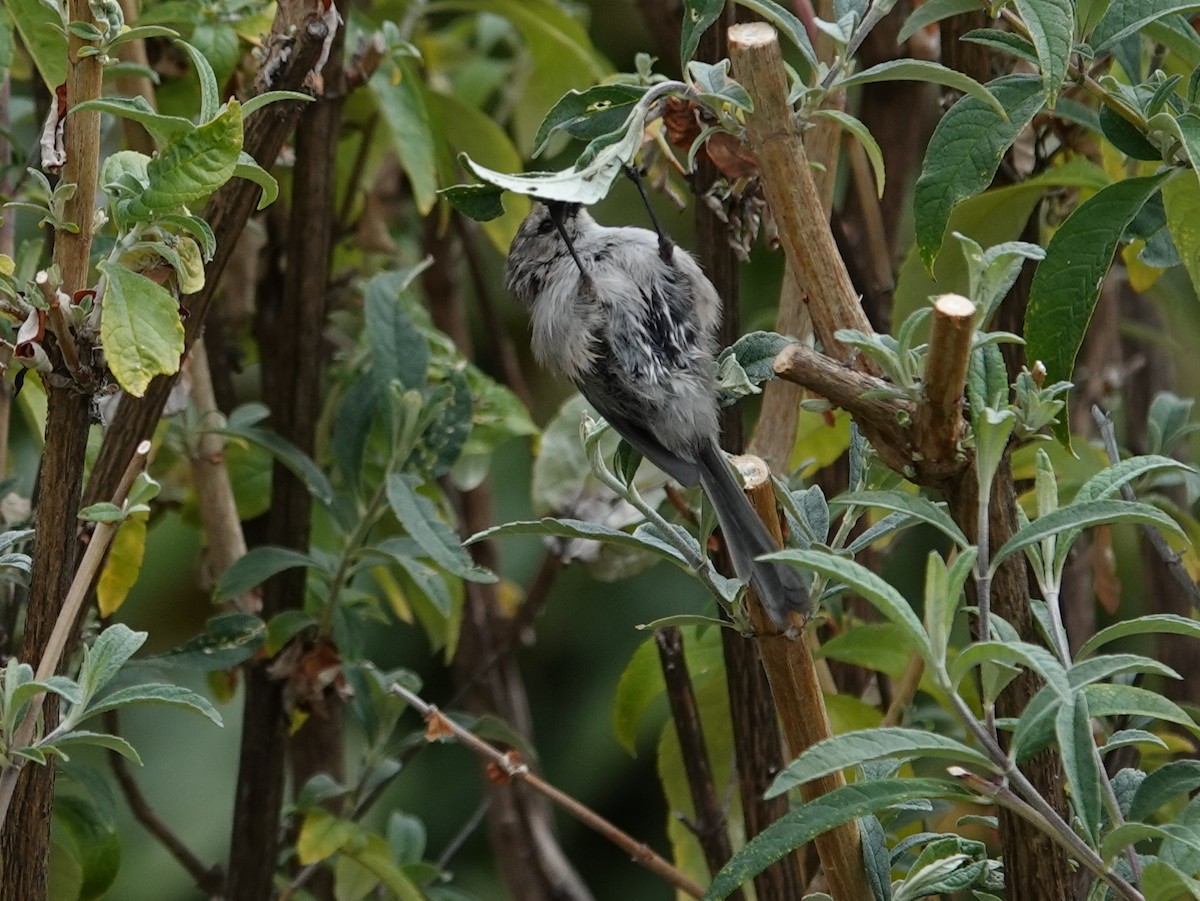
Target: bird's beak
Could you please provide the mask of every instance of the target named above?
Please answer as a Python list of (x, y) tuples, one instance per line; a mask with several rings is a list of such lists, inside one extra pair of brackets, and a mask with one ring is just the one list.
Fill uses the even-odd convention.
[(581, 204), (552, 201), (547, 204), (550, 217), (567, 247), (581, 274), (587, 276), (584, 268), (572, 241), (564, 227), (564, 222), (573, 219), (581, 208)]

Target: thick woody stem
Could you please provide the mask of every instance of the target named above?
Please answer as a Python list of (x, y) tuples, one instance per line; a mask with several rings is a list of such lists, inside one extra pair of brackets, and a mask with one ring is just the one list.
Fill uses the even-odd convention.
[[(862, 309), (829, 228), (804, 145), (787, 100), (787, 81), (776, 30), (765, 22), (738, 24), (729, 29), (729, 44), (734, 74), (751, 96), (755, 111), (746, 119), (750, 145), (757, 158), (765, 194), (779, 228), (779, 233), (789, 262), (799, 281), (809, 292), (808, 302), (817, 336), (827, 353), (845, 362), (854, 359), (851, 348), (835, 340), (834, 333), (840, 328), (851, 328), (870, 334), (873, 330)], [(866, 361), (859, 357), (858, 365), (866, 368)]]
[(774, 370), (778, 377), (803, 386), (827, 399), (830, 403), (851, 413), (871, 440), (874, 448), (887, 465), (900, 472), (909, 471), (912, 465), (912, 438), (907, 424), (916, 413), (916, 406), (904, 398), (896, 398), (894, 386), (880, 378), (854, 370), (815, 350), (793, 343), (785, 348), (775, 357)]
[(631, 856), (633, 860), (691, 897), (702, 898), (704, 889), (653, 851), (577, 800), (534, 774), (514, 753), (502, 751), (442, 714), (438, 708), (395, 682), (390, 690), (412, 706), (428, 723), (427, 741), (451, 737), (488, 761), (495, 767), (495, 778), (520, 780), (582, 823), (611, 841)]
[(917, 412), (914, 435), (917, 446), (924, 459), (924, 465), (953, 465), (963, 431), (962, 402), (971, 348), (976, 308), (974, 303), (962, 295), (946, 294), (934, 301), (934, 316), (924, 377), (924, 400)]
[[(748, 610), (779, 714), (790, 755), (794, 757), (815, 744), (833, 736), (813, 656), (804, 635), (781, 634), (771, 621), (764, 607), (752, 591)], [(861, 838), (857, 823), (852, 821), (822, 834), (814, 840), (832, 895), (838, 899), (865, 899), (872, 897), (863, 866)], [(781, 542), (781, 532), (769, 470), (763, 461), (755, 456), (733, 458), (743, 477), (750, 502), (777, 542)], [(846, 785), (843, 774), (839, 771), (808, 783), (800, 790), (807, 802)]]

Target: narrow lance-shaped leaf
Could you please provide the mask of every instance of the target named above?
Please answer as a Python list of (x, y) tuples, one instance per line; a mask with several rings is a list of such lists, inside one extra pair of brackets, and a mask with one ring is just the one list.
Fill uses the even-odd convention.
[(935, 656), (924, 629), (911, 606), (897, 590), (879, 576), (856, 562), (839, 557), (830, 552), (814, 550), (786, 550), (759, 558), (787, 563), (816, 571), (828, 578), (845, 583), (875, 606), (882, 614), (902, 628), (916, 651), (932, 666)]
[(1086, 695), (1081, 692), (1075, 695), (1073, 702), (1066, 702), (1060, 707), (1056, 720), (1056, 734), (1065, 774), (1076, 814), (1087, 835), (1095, 842), (1099, 834), (1101, 801), (1100, 792), (1100, 777)]
[(214, 601), (223, 601), (240, 595), (259, 585), (280, 572), (299, 567), (317, 567), (317, 562), (308, 555), (292, 549), (272, 546), (262, 546), (251, 549), (225, 571), (214, 589)]
[(1177, 0), (1113, 0), (1091, 35), (1090, 42), (1097, 53), (1105, 51), (1127, 36), (1156, 20), (1172, 14), (1200, 9), (1200, 3)]
[(1027, 26), (1037, 54), (1042, 75), (1047, 104), (1052, 109), (1064, 80), (1070, 59), (1075, 26), (1075, 14), (1072, 0), (1015, 0), (1016, 7)]
[(1125, 621), (1104, 628), (1088, 639), (1080, 649), (1078, 655), (1082, 659), (1103, 645), (1124, 637), (1150, 633), (1179, 634), (1200, 640), (1200, 622), (1192, 619), (1174, 614), (1156, 614)]
[(943, 116), (931, 137), (913, 199), (917, 244), (925, 267), (930, 269), (940, 250), (950, 214), (956, 204), (985, 190), (991, 183), (1004, 154), (1044, 103), (1043, 82), (1036, 76), (1022, 74), (1005, 76), (988, 83), (990, 92), (1006, 111), (1007, 117), (1001, 115), (989, 104), (970, 96), (962, 97)]
[(903, 43), (923, 28), (955, 15), (977, 11), (980, 7), (979, 0), (928, 0), (924, 4), (917, 6), (905, 21), (897, 37), (897, 43)]
[(996, 570), (1002, 561), (1012, 554), (1053, 535), (1072, 530), (1080, 530), (1105, 523), (1126, 522), (1151, 525), (1182, 539), (1186, 537), (1175, 520), (1157, 508), (1147, 504), (1117, 500), (1099, 500), (1069, 505), (1054, 511), (1024, 527), (1004, 544), (992, 559), (992, 572)]
[(681, 31), (681, 69), (686, 70), (686, 65), (693, 57), (703, 34), (720, 16), (725, 6), (724, 0), (684, 0), (683, 9), (683, 19)]
[(392, 65), (381, 66), (370, 79), (369, 86), (376, 99), (381, 115), (393, 138), (393, 147), (409, 180), (418, 211), (423, 215), (427, 214), (436, 202), (437, 174), (435, 136), (430, 123), (430, 116), (424, 95), (424, 89), (411, 60), (403, 56), (396, 56)]
[[(1105, 188), (1081, 204), (1060, 227), (1048, 245), (1045, 259), (1039, 265), (1032, 284), (1025, 318), (1026, 358), (1032, 366), (1039, 361), (1046, 366), (1048, 382), (1071, 379), (1075, 359), (1094, 310), (1102, 282), (1124, 231), (1169, 174), (1165, 173), (1126, 179)], [(1069, 434), (1065, 413), (1055, 431), (1065, 443)]]
[(782, 794), (794, 787), (865, 761), (901, 755), (949, 759), (971, 764), (988, 771), (996, 769), (986, 756), (954, 739), (924, 730), (892, 727), (862, 730), (835, 736), (824, 740), (806, 750), (777, 776), (765, 794), (768, 799)]
[(959, 91), (975, 99), (1003, 120), (1008, 114), (1009, 107), (991, 89), (994, 82), (985, 87), (969, 76), (931, 61), (910, 59), (902, 59), (881, 63), (837, 81), (838, 88), (847, 88), (864, 84), (888, 81), (907, 80), (933, 83)]
[(811, 801), (793, 808), (745, 845), (716, 876), (704, 896), (704, 901), (717, 901), (725, 898), (734, 890), (798, 847), (834, 827), (893, 805), (919, 799), (945, 798), (960, 801), (973, 801), (974, 796), (953, 782), (937, 779), (886, 779), (844, 786)]

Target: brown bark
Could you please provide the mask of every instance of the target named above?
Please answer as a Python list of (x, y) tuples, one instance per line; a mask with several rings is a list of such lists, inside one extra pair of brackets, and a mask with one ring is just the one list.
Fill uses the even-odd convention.
[[(331, 261), (332, 225), (326, 212), (333, 207), (335, 159), (342, 114), (342, 61), (343, 31), (338, 30), (323, 73), (325, 94), (306, 107), (296, 130), (296, 156), (286, 250), (288, 263), (281, 291), (264, 295), (256, 330), (263, 361), (263, 395), (271, 407), (273, 428), (307, 454), (314, 451), (321, 387), (321, 344)], [(231, 843), (227, 894), (231, 901), (259, 901), (270, 896), (276, 865), (276, 839), (282, 800), (286, 739), (283, 683), (269, 673), (266, 660), (246, 668), (246, 701)], [(265, 543), (306, 551), (309, 545), (311, 498), (305, 484), (277, 461), (272, 472), (272, 503), (265, 522)], [(313, 731), (299, 741), (303, 777), (320, 768), (338, 778), (342, 760), (327, 749), (341, 744), (341, 717), (314, 718)], [(281, 573), (264, 584), (262, 614), (265, 620), (281, 611), (303, 605), (307, 570), (300, 568)], [(304, 753), (312, 744), (322, 749), (320, 764)], [(331, 689), (322, 700), (334, 709), (341, 702)]]
[[(77, 519), (89, 422), (89, 398), (72, 387), (51, 342), (51, 359), (60, 364), (48, 381), (48, 414), (36, 501), (37, 529), (30, 594), (20, 659), (35, 666), (42, 656), (73, 577), (79, 548)], [(47, 862), (55, 769), (52, 760), (48, 766), (26, 766), (18, 781), (10, 815), (0, 839), (0, 897), (14, 901), (36, 901), (46, 896)], [(79, 186), (64, 210), (68, 220), (78, 225), (78, 232), (56, 232), (53, 258), (62, 277), (62, 289), (70, 295), (87, 286), (93, 231), (93, 210), (99, 161), (99, 113), (87, 112), (72, 115), (65, 133), (66, 162), (61, 178)], [(101, 94), (101, 65), (96, 57), (77, 57), (85, 42), (73, 34), (68, 40), (67, 109)], [(71, 21), (93, 22), (87, 0), (70, 0), (67, 13)], [(52, 701), (44, 709), (45, 729), (53, 728), (58, 718), (57, 704)], [(131, 455), (127, 453), (121, 464), (122, 469)]]
[[(655, 638), (666, 688), (666, 693), (693, 805), (693, 818), (690, 825), (704, 854), (710, 873), (716, 875), (733, 854), (725, 814), (718, 798), (699, 709), (687, 667), (682, 634), (677, 627), (665, 627), (656, 631)], [(743, 901), (744, 896), (739, 888), (727, 896), (734, 901)]]

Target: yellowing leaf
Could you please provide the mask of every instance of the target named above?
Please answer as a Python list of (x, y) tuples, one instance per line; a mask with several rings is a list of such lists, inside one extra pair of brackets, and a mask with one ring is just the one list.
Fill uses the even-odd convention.
[(187, 295), (199, 292), (204, 287), (204, 264), (200, 247), (196, 241), (189, 237), (182, 237), (176, 249), (185, 269), (178, 272), (179, 291), (181, 295)]
[(1145, 240), (1138, 239), (1125, 246), (1121, 253), (1123, 261), (1126, 267), (1130, 286), (1136, 293), (1143, 293), (1152, 287), (1163, 273), (1162, 269), (1149, 266), (1138, 257), (1145, 245)]
[(307, 813), (301, 827), (296, 846), (298, 863), (305, 866), (319, 862), (335, 854), (354, 839), (362, 831), (355, 823), (337, 817), (322, 808), (315, 808)]
[(177, 299), (155, 282), (118, 264), (102, 261), (97, 267), (105, 274), (107, 286), (102, 299), (101, 338), (108, 364), (121, 387), (134, 396), (142, 396), (152, 378), (159, 374), (172, 374), (178, 371), (184, 343), (184, 330), (179, 316)]
[(124, 602), (131, 588), (137, 581), (143, 562), (147, 530), (147, 514), (143, 512), (131, 515), (120, 526), (114, 539), (106, 562), (97, 584), (97, 600), (101, 616), (108, 617), (117, 611)]

